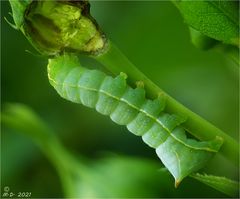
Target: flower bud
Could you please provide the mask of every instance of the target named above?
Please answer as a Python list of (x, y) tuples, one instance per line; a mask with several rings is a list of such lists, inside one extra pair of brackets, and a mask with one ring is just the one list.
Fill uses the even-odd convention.
[(87, 1), (53, 0), (52, 1), (46, 0), (40, 0), (36, 1), (28, 0), (11, 0), (10, 3), (12, 8), (14, 20), (16, 25), (24, 34), (39, 52), (46, 55), (55, 55), (64, 51), (75, 52), (82, 52), (96, 54), (104, 49), (106, 42), (105, 37), (95, 20), (90, 16), (90, 5)]

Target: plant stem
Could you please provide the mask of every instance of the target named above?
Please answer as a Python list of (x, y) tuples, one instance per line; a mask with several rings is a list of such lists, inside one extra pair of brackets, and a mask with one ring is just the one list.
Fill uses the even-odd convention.
[(31, 139), (39, 148), (49, 160), (52, 164), (58, 173), (61, 180), (63, 190), (66, 197), (72, 197), (76, 195), (76, 190), (77, 188), (75, 184), (77, 180), (82, 180), (82, 178), (86, 176), (87, 167), (80, 162), (76, 159), (68, 152), (48, 126), (30, 109), (27, 106), (18, 104), (8, 104), (5, 108), (5, 112), (2, 113), (1, 118), (1, 122), (11, 128), (15, 129)]
[(144, 85), (147, 95), (149, 98), (153, 99), (159, 96), (159, 94), (166, 96), (166, 112), (182, 115), (187, 117), (187, 122), (183, 123), (183, 127), (190, 133), (197, 138), (201, 140), (208, 140), (213, 139), (217, 136), (221, 137), (225, 140), (220, 150), (223, 155), (237, 166), (238, 166), (239, 148), (237, 141), (213, 125), (190, 110), (174, 99), (165, 92), (155, 84), (149, 79), (131, 63), (123, 53), (109, 40), (108, 46), (104, 52), (97, 56), (93, 57), (102, 64), (111, 72), (117, 76), (121, 71), (127, 74), (129, 83), (133, 86), (137, 81), (143, 81)]

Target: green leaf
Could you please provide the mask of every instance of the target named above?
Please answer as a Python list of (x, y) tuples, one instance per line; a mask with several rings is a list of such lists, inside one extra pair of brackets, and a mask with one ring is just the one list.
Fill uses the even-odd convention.
[(193, 28), (205, 35), (211, 38), (221, 41), (225, 43), (234, 45), (239, 46), (239, 19), (238, 21), (239, 10), (238, 1), (222, 1), (224, 0), (216, 1), (184, 1), (180, 0), (178, 1), (174, 1), (174, 3), (180, 11), (183, 16), (186, 23)]
[(191, 38), (192, 43), (198, 48), (203, 50), (207, 50), (215, 46), (219, 41), (216, 40), (204, 35), (200, 32), (193, 28), (189, 27)]
[(16, 26), (19, 30), (23, 24), (24, 19), (24, 15), (25, 11), (32, 1), (33, 0), (9, 0), (10, 6), (11, 4), (13, 18)]
[(215, 189), (232, 197), (236, 197), (239, 193), (239, 183), (230, 179), (229, 179), (225, 177), (221, 177), (217, 176), (209, 175), (204, 174), (204, 175), (197, 173), (198, 174), (193, 174), (190, 176), (197, 180), (201, 182), (214, 188)]

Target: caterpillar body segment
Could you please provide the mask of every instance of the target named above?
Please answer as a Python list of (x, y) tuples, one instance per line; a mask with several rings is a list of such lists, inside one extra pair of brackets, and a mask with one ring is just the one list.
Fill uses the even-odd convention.
[(114, 122), (120, 125), (125, 125), (129, 131), (138, 136), (142, 136), (143, 141), (152, 148), (156, 149), (156, 153), (163, 163), (175, 178), (175, 185), (177, 186), (183, 178), (203, 167), (206, 163), (219, 149), (222, 143), (222, 138), (217, 137), (216, 139), (209, 141), (199, 141), (192, 139), (187, 139), (184, 128), (180, 126), (186, 119), (177, 115), (164, 112), (165, 100), (163, 94), (156, 99), (152, 100), (145, 98), (145, 91), (142, 86), (138, 87), (134, 89), (127, 85), (126, 80), (126, 75), (122, 73), (118, 76), (114, 78), (103, 73), (97, 70), (91, 70), (81, 67), (77, 57), (71, 54), (65, 54), (49, 60), (48, 69), (48, 75), (50, 83), (62, 97), (73, 102), (82, 104), (90, 108), (94, 108), (100, 113), (104, 115), (109, 115)]

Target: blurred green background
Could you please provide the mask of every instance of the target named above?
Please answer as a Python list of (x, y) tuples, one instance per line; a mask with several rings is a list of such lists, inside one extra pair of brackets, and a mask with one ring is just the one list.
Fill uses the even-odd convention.
[[(173, 178), (165, 171), (158, 171), (163, 166), (154, 151), (143, 143), (141, 139), (129, 133), (125, 127), (116, 125), (108, 118), (99, 114), (94, 110), (67, 101), (61, 98), (49, 84), (46, 71), (47, 61), (46, 57), (39, 56), (22, 34), (9, 26), (3, 18), (7, 17), (11, 22), (10, 7), (8, 1), (1, 1), (1, 96), (1, 104), (4, 109), (5, 102), (16, 102), (25, 104), (34, 109), (37, 113), (53, 130), (68, 151), (76, 157), (82, 157), (80, 162), (85, 165), (89, 165), (89, 175), (95, 185), (82, 181), (84, 187), (96, 196), (109, 197), (223, 197), (226, 196), (192, 179), (185, 179), (178, 189), (173, 188)], [(144, 2), (134, 1), (130, 2), (92, 1), (91, 6), (92, 13), (108, 37), (112, 39), (122, 51), (137, 67), (162, 88), (179, 101), (233, 137), (238, 139), (238, 109), (239, 91), (238, 84), (238, 68), (222, 54), (211, 51), (204, 52), (195, 48), (191, 43), (187, 25), (185, 25), (179, 11), (169, 2), (162, 1)], [(18, 131), (3, 125), (1, 136), (1, 146), (2, 186), (9, 186), (12, 191), (19, 192), (32, 192), (32, 197), (63, 197), (63, 191), (57, 172), (48, 160), (28, 137), (18, 133)], [(205, 171), (212, 174), (223, 175), (237, 180), (239, 171), (219, 155), (208, 165)], [(94, 60), (83, 58), (84, 64), (91, 67), (98, 66)], [(105, 186), (97, 186), (105, 178)], [(97, 178), (94, 173), (102, 174), (102, 178)], [(27, 53), (26, 49), (34, 54)]]

